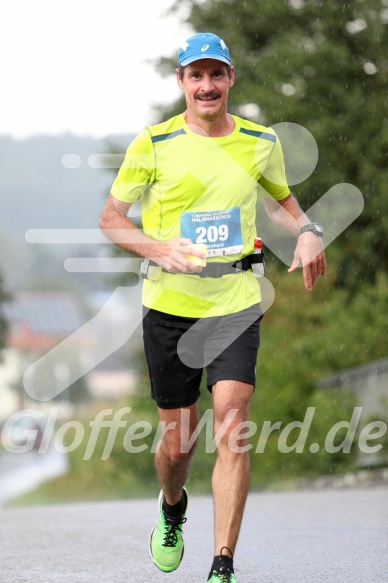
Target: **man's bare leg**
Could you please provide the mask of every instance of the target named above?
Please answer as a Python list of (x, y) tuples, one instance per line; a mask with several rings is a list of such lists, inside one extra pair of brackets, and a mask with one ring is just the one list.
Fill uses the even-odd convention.
[(150, 552), (155, 565), (164, 572), (171, 572), (179, 567), (184, 553), (184, 546), (182, 526), (186, 520), (187, 496), (183, 496), (183, 487), (187, 478), (192, 457), (196, 444), (190, 441), (193, 432), (197, 425), (198, 412), (196, 404), (185, 408), (171, 410), (159, 409), (160, 420), (164, 423), (164, 431), (155, 456), (155, 466), (162, 489), (162, 494), (159, 498), (159, 515), (150, 537)]
[(199, 422), (198, 406), (195, 404), (188, 407), (176, 409), (158, 409), (160, 420), (165, 423), (165, 430), (155, 456), (155, 465), (157, 473), (164, 495), (166, 501), (170, 506), (178, 503), (182, 494), (182, 490), (187, 478), (192, 457), (196, 446), (196, 441), (188, 451), (185, 443), (181, 443), (181, 439), (182, 433), (190, 439)]
[[(253, 389), (252, 385), (236, 381), (220, 381), (213, 386), (214, 433), (216, 434), (229, 411), (236, 408), (237, 413), (229, 424), (224, 436), (217, 447), (217, 456), (212, 479), (214, 510), (215, 555), (219, 555), (221, 547), (226, 547), (234, 553), (238, 538), (250, 482), (250, 462), (248, 452), (238, 452), (229, 446), (229, 437), (234, 428), (242, 422), (248, 419), (249, 408)], [(232, 440), (232, 444), (242, 447), (247, 444), (245, 439)]]

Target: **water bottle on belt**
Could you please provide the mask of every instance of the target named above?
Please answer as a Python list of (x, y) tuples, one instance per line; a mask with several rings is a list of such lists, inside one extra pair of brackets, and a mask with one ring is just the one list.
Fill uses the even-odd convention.
[(257, 279), (264, 277), (265, 273), (265, 265), (264, 254), (261, 237), (256, 237), (254, 240), (254, 247), (251, 258), (252, 258), (252, 263), (251, 268), (254, 275)]

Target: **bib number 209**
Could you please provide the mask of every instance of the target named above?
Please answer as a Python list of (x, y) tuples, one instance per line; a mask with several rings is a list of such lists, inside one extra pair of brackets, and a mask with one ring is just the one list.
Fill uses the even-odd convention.
[(235, 207), (227, 210), (217, 210), (192, 212), (186, 211), (181, 214), (180, 223), (180, 229), (181, 237), (189, 238), (194, 242), (198, 244), (205, 244), (207, 247), (207, 257), (236, 254), (240, 253), (243, 248), (240, 214), (240, 207)]
[(200, 243), (204, 244), (208, 243), (214, 243), (218, 241), (227, 241), (229, 234), (228, 224), (222, 224), (217, 226), (215, 225), (211, 225), (207, 227), (202, 226), (198, 227), (195, 231), (198, 235), (195, 243)]

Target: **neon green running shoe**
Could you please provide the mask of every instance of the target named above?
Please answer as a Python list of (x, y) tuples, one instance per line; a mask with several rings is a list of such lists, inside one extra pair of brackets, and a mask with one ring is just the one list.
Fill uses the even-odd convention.
[(237, 583), (237, 581), (233, 571), (226, 567), (223, 569), (222, 567), (218, 569), (212, 569), (212, 570), (206, 583)]
[(215, 557), (214, 558), (213, 564), (208, 577), (207, 583), (237, 583), (233, 567), (233, 559), (225, 555), (222, 555), (222, 549), (227, 548), (232, 556), (233, 557), (232, 551), (226, 547), (222, 547), (220, 552), (221, 554)]
[(159, 516), (150, 536), (150, 553), (153, 561), (158, 568), (165, 572), (172, 572), (178, 568), (183, 557), (184, 549), (184, 544), (182, 536), (182, 526), (186, 521), (185, 513), (187, 509), (187, 493), (185, 487), (183, 490), (186, 501), (186, 505), (184, 513), (177, 518), (173, 518), (166, 515), (162, 507), (163, 497), (163, 493), (161, 490), (158, 502)]

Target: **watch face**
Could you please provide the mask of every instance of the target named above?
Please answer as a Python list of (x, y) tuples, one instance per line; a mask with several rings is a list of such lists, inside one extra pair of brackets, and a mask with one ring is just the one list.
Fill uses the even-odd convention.
[(322, 234), (323, 232), (323, 230), (321, 226), (317, 224), (314, 224), (314, 229), (317, 233)]

